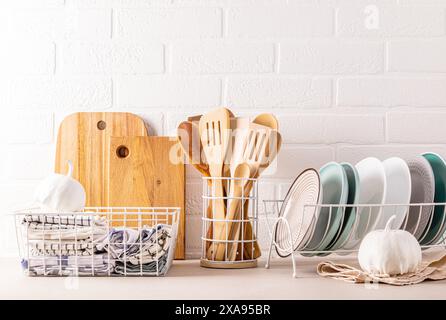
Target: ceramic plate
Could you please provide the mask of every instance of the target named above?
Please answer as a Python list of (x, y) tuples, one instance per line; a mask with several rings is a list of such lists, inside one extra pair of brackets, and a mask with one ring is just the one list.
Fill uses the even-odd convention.
[[(352, 233), (352, 230), (355, 225), (355, 222), (357, 218), (356, 211), (355, 207), (350, 206), (345, 208), (343, 222), (338, 236), (334, 242), (328, 246), (327, 250), (335, 250), (343, 247), (348, 241)], [(356, 168), (352, 165), (348, 163), (341, 163), (341, 165), (344, 170), (346, 174), (348, 185), (348, 190), (347, 205), (353, 205), (358, 203), (360, 186), (359, 185), (359, 177)]]
[(318, 214), (318, 208), (309, 206), (304, 208), (305, 205), (318, 205), (321, 197), (321, 186), (319, 174), (315, 169), (307, 169), (300, 174), (294, 181), (288, 191), (281, 208), (279, 215), (285, 218), (288, 222), (291, 228), (292, 236), (292, 244), (289, 240), (288, 231), (284, 223), (278, 223), (275, 232), (275, 241), (281, 248), (276, 247), (277, 254), (282, 257), (288, 257), (291, 253), (288, 249), (292, 247), (295, 250), (301, 248), (306, 242), (310, 236), (312, 226)]
[[(434, 153), (425, 153), (421, 155), (426, 158), (431, 166), (434, 174), (435, 188), (434, 203), (442, 203), (446, 201), (446, 165), (443, 158), (439, 155)], [(421, 245), (427, 245), (435, 243), (442, 235), (442, 231), (444, 232), (445, 209), (445, 205), (436, 205), (433, 211), (431, 222), (429, 226), (425, 231), (423, 235), (420, 240)]]
[[(417, 156), (407, 161), (411, 176), (411, 195), (410, 202), (411, 204), (418, 203), (434, 203), (435, 185), (434, 174), (428, 161), (422, 156)], [(432, 206), (411, 206), (408, 213), (405, 223), (405, 230), (413, 234), (416, 239), (419, 240), (430, 221), (433, 208)]]
[[(356, 164), (356, 168), (359, 176), (360, 188), (358, 203), (361, 204), (382, 204), (383, 202), (386, 191), (386, 184), (385, 171), (382, 162), (378, 159), (373, 157), (369, 157)], [(381, 211), (380, 207), (359, 207), (358, 214), (359, 219), (348, 242), (344, 246), (343, 248), (349, 250), (356, 249), (363, 238), (369, 231), (373, 230), (379, 218)]]
[[(308, 243), (303, 250), (310, 251), (318, 251), (325, 250), (328, 246), (337, 236), (342, 225), (344, 213), (344, 208), (336, 208), (322, 207), (315, 224), (313, 233)], [(331, 161), (320, 169), (320, 173), (322, 189), (322, 204), (336, 204), (346, 205), (348, 194), (348, 186), (346, 174), (344, 170), (340, 164)], [(303, 254), (306, 255), (314, 255), (313, 253)]]
[(384, 199), (384, 204), (402, 204), (404, 205), (392, 206), (383, 206), (379, 220), (376, 225), (375, 229), (384, 229), (385, 226), (390, 217), (394, 215), (396, 216), (391, 228), (400, 229), (403, 225), (404, 221), (409, 208), (408, 204), (410, 203), (411, 191), (411, 180), (409, 167), (403, 159), (397, 157), (393, 157), (383, 161), (383, 165), (386, 177), (386, 183), (387, 187)]

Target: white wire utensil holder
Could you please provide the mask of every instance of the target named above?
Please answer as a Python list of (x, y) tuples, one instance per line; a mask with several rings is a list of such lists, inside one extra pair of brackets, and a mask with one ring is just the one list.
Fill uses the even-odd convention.
[(49, 212), (36, 208), (17, 211), (13, 213), (21, 263), (24, 273), (29, 276), (162, 276), (166, 275), (171, 266), (174, 256), (181, 208), (171, 207), (89, 207), (80, 212)]
[[(258, 229), (258, 192), (257, 179), (249, 178), (214, 177), (203, 177), (203, 194), (202, 237), (202, 255), (200, 263), (202, 267), (217, 268), (251, 268), (257, 266), (257, 259), (260, 254), (260, 250), (258, 246), (256, 237)], [(216, 185), (221, 183), (223, 186), (223, 195), (218, 195)], [(241, 190), (235, 191), (236, 185), (241, 186)], [(224, 208), (220, 205), (224, 202)]]
[[(343, 255), (357, 253), (359, 247), (359, 243), (366, 234), (358, 235), (357, 230), (360, 219), (359, 214), (367, 214), (368, 216), (366, 225), (361, 229), (366, 230), (375, 230), (376, 221), (384, 208), (396, 210), (404, 208), (408, 211), (414, 207), (418, 212), (418, 219), (414, 228), (415, 231), (420, 224), (421, 218), (421, 214), (424, 208), (432, 208), (432, 213), (436, 207), (446, 208), (446, 203), (423, 203), (401, 204), (356, 204), (352, 205), (326, 204), (304, 204), (301, 210), (304, 214), (308, 212), (316, 212), (319, 214), (328, 214), (327, 227), (324, 231), (323, 239), (327, 235), (330, 223), (336, 214), (342, 214), (342, 218), (339, 226), (343, 226), (345, 210), (348, 208), (356, 209), (349, 212), (355, 215), (354, 223), (349, 232), (347, 239), (344, 244), (355, 237), (357, 238), (357, 245), (352, 249), (345, 249), (341, 246), (340, 248), (333, 250), (305, 250), (305, 243), (300, 244), (296, 250), (293, 241), (293, 235), (300, 239), (301, 232), (309, 232), (308, 240), (315, 231), (315, 219), (309, 228), (305, 230), (301, 224), (295, 231), (291, 226), (288, 220), (284, 216), (279, 216), (283, 200), (263, 200), (268, 230), (270, 237), (270, 243), (265, 268), (270, 268), (273, 248), (282, 253), (287, 253), (283, 257), (291, 256), (293, 272), (292, 276), (296, 279), (297, 275), (296, 253), (304, 256), (309, 254), (326, 256), (333, 253)], [(437, 233), (429, 244), (420, 246), (424, 250), (435, 248), (441, 248), (446, 249), (446, 212), (444, 213)], [(433, 221), (432, 214), (425, 228), (427, 231), (431, 226)], [(279, 244), (276, 239), (285, 239), (286, 245)], [(424, 232), (422, 237), (418, 239), (421, 243), (428, 233)], [(407, 223), (406, 219), (400, 229), (405, 229)], [(341, 229), (340, 227), (335, 237), (339, 236)], [(329, 210), (320, 210), (324, 208)], [(378, 215), (373, 218), (372, 215)]]

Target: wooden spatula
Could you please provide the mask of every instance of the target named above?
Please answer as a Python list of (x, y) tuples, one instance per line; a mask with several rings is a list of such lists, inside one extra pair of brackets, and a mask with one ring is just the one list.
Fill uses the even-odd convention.
[[(223, 167), (226, 155), (228, 142), (230, 134), (230, 116), (228, 110), (224, 108), (221, 108), (204, 115), (200, 118), (199, 127), (200, 136), (204, 152), (206, 156), (211, 176), (217, 178), (222, 177)], [(225, 206), (222, 180), (215, 179), (213, 185), (214, 195), (216, 198), (212, 201), (213, 207), (213, 218), (224, 220), (226, 215), (226, 210)], [(214, 236), (222, 234), (225, 225), (225, 221), (216, 221), (212, 224), (214, 239), (221, 240)], [(208, 259), (212, 260), (215, 253), (217, 243), (213, 243), (208, 251)]]
[[(249, 126), (242, 159), (249, 165), (251, 174), (250, 177), (256, 177), (262, 163), (265, 159), (265, 155), (266, 149), (269, 143), (269, 139), (271, 134), (271, 129), (267, 127), (251, 123)], [(241, 224), (232, 224), (230, 228), (230, 234), (233, 235), (234, 239), (238, 239), (241, 232)], [(232, 246), (229, 256), (232, 260), (235, 260), (237, 253), (237, 246)], [(243, 238), (246, 240), (252, 239), (252, 227), (251, 223), (247, 222), (243, 224), (243, 228), (251, 228), (247, 235), (251, 234), (251, 238)], [(248, 196), (252, 187), (252, 182), (246, 184), (245, 188), (245, 196)], [(253, 251), (253, 246), (249, 243), (245, 243), (245, 250), (249, 250)], [(248, 219), (248, 212), (244, 212), (244, 219)], [(254, 247), (258, 247), (257, 241), (254, 242)], [(259, 253), (260, 255), (260, 248), (258, 248)]]

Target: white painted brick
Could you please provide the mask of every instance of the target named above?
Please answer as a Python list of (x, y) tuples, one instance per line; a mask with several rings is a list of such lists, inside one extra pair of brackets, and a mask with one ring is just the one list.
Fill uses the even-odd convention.
[(166, 76), (122, 76), (117, 81), (117, 102), (119, 107), (171, 107), (186, 106), (190, 107), (199, 106), (216, 106), (220, 104), (221, 88), (221, 84), (220, 79), (204, 77), (188, 77)]
[(31, 206), (36, 183), (20, 183), (22, 184), (8, 182), (10, 183), (0, 185), (1, 202), (0, 203), (0, 256), (10, 256), (17, 257), (18, 249), (16, 240), (15, 217), (9, 214), (16, 210)]
[(401, 40), (390, 41), (389, 46), (389, 71), (397, 71), (426, 72), (446, 72), (446, 42), (442, 39), (425, 39), (421, 40)]
[(202, 192), (203, 190), (202, 181), (198, 180), (197, 181), (189, 182), (186, 185), (186, 214), (188, 217), (192, 215), (202, 217), (202, 205), (203, 201), (202, 198)]
[(445, 34), (445, 19), (444, 10), (439, 10), (435, 7), (423, 6), (411, 6), (407, 7), (378, 5), (374, 7), (378, 14), (378, 20), (373, 20), (377, 23), (376, 28), (372, 21), (373, 13), (369, 11), (365, 11), (368, 6), (365, 5), (361, 6), (343, 6), (339, 8), (337, 16), (337, 34), (344, 36), (359, 36), (357, 37), (372, 36), (380, 37), (385, 36), (436, 36)]
[(404, 159), (408, 159), (425, 152), (436, 152), (446, 157), (446, 147), (437, 145), (430, 145), (426, 144), (420, 145), (407, 145), (390, 144), (386, 145), (374, 145), (352, 146), (340, 146), (338, 147), (336, 160), (342, 162), (346, 161), (354, 164), (367, 157), (376, 157), (381, 160), (384, 160), (390, 157), (400, 157)]
[(172, 5), (172, 0), (65, 0), (67, 6), (87, 8), (102, 8), (106, 7), (107, 8), (111, 7), (118, 8), (135, 8), (159, 6), (168, 7)]
[(387, 133), (389, 142), (420, 143), (446, 143), (446, 134), (445, 136), (444, 131), (446, 120), (446, 112), (407, 112), (400, 111), (396, 112), (389, 112), (387, 115)]
[(5, 155), (4, 164), (0, 169), (0, 181), (9, 182), (13, 180), (39, 180), (44, 178), (53, 171), (54, 155), (54, 149), (52, 145), (11, 145), (8, 149), (8, 151)]
[(54, 73), (55, 65), (55, 48), (54, 44), (50, 42), (32, 41), (16, 41), (12, 40), (7, 42), (7, 44), (0, 52), (0, 69), (3, 75), (6, 74), (18, 75), (16, 74), (31, 75), (42, 75)]
[(446, 1), (444, 0), (399, 0), (399, 3), (402, 5), (412, 5), (416, 4), (421, 5), (437, 5), (444, 6), (446, 5)]
[(351, 78), (339, 79), (338, 83), (337, 104), (341, 106), (382, 106), (386, 107), (401, 106), (406, 106), (421, 107), (426, 106), (439, 107), (446, 106), (446, 78), (430, 77), (388, 77), (376, 77), (374, 78)]
[(279, 37), (322, 36), (329, 36), (333, 34), (334, 16), (334, 9), (324, 6), (269, 6), (263, 6), (262, 5), (249, 7), (233, 7), (228, 10), (227, 17), (227, 22), (228, 36), (233, 37)]
[(276, 183), (268, 181), (268, 180), (262, 178), (262, 176), (261, 176), (259, 181), (258, 182), (258, 211), (259, 215), (264, 215), (265, 211), (264, 200), (275, 200), (277, 196), (276, 191)]
[(192, 251), (195, 253), (194, 258), (200, 258), (201, 242), (201, 235), (202, 227), (201, 216), (197, 215), (187, 216), (186, 225), (186, 245), (187, 251)]
[(92, 39), (90, 38), (106, 39), (111, 36), (111, 10), (97, 9), (77, 9), (63, 8), (61, 9), (47, 9), (17, 10), (12, 12), (9, 21), (9, 30), (18, 38), (45, 39), (56, 39), (73, 38)]
[(274, 71), (274, 45), (270, 43), (234, 42), (210, 41), (193, 42), (188, 42), (174, 43), (171, 47), (171, 66), (173, 73), (257, 73), (266, 73)]
[(382, 72), (384, 68), (384, 44), (380, 42), (348, 41), (332, 40), (310, 40), (290, 43), (286, 42), (281, 44), (280, 55), (279, 69), (281, 73), (314, 73), (318, 74), (367, 73), (375, 73)]
[(149, 9), (121, 9), (117, 10), (116, 33), (118, 37), (129, 38), (139, 37), (144, 39), (148, 37), (217, 37), (221, 35), (222, 17), (221, 9), (215, 8), (153, 8)]
[[(196, 5), (205, 6), (244, 6), (263, 5), (267, 4), (272, 5), (279, 5), (288, 4), (289, 0), (172, 0), (172, 3), (176, 5), (191, 6), (198, 6)], [(299, 4), (303, 0), (299, 0)], [(315, 1), (313, 0), (307, 0), (310, 1)]]
[(148, 43), (138, 43), (116, 42), (109, 41), (105, 42), (68, 42), (64, 43), (59, 54), (61, 55), (61, 70), (64, 73), (77, 74), (137, 74), (160, 73), (164, 72), (164, 49), (162, 44)]
[(227, 99), (226, 104), (232, 107), (250, 108), (261, 107), (269, 108), (282, 107), (326, 107), (331, 106), (332, 93), (332, 85), (330, 79), (316, 78), (298, 78), (278, 77), (272, 78), (238, 77), (236, 78), (229, 78), (227, 86)]
[(33, 181), (35, 182), (17, 183), (12, 183), (0, 184), (0, 192), (2, 195), (2, 200), (0, 206), (0, 218), (1, 218), (8, 214), (13, 210), (18, 209), (22, 209), (33, 202), (33, 197), (35, 189), (39, 181)]
[(26, 110), (12, 110), (4, 112), (1, 120), (0, 135), (5, 143), (14, 144), (32, 144), (51, 143), (53, 139), (53, 133), (54, 129), (53, 120), (53, 112), (37, 112)]
[(329, 146), (303, 146), (283, 145), (278, 155), (277, 164), (272, 172), (267, 173), (266, 170), (263, 174), (263, 177), (267, 178), (284, 179), (287, 181), (291, 181), (303, 170), (309, 167), (315, 167), (317, 169), (326, 163), (334, 160), (335, 153), (333, 148)]
[(73, 108), (96, 108), (100, 109), (111, 107), (111, 80), (106, 78), (90, 77), (20, 77), (22, 78), (4, 79), (0, 79), (0, 84), (4, 89), (0, 91), (0, 103), (8, 104), (11, 107), (33, 107), (66, 109)]
[(385, 140), (384, 129), (384, 115), (360, 113), (354, 114), (349, 113), (340, 115), (339, 111), (333, 111), (329, 113), (305, 114), (288, 114), (278, 116), (282, 138), (285, 143), (321, 144), (344, 143), (383, 143)]
[(64, 0), (18, 0), (8, 1), (2, 0), (4, 1), (0, 1), (0, 8), (45, 8), (62, 7), (64, 4)]

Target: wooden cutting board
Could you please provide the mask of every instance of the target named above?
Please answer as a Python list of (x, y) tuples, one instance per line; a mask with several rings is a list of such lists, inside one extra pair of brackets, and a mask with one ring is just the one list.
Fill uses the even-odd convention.
[[(181, 208), (175, 257), (177, 259), (185, 259), (185, 168), (177, 140), (171, 137), (154, 137), (111, 137), (108, 154), (109, 162), (109, 174), (107, 200), (108, 206), (177, 207)], [(138, 226), (137, 216), (130, 213), (125, 218), (133, 221), (126, 221), (126, 226)], [(123, 225), (122, 222), (117, 221), (116, 225)]]
[(86, 206), (106, 206), (105, 194), (106, 190), (105, 186), (108, 182), (108, 163), (106, 159), (106, 155), (108, 151), (108, 139), (112, 136), (147, 136), (148, 132), (142, 119), (135, 115), (130, 113), (116, 112), (82, 112), (69, 115), (61, 123), (58, 131), (55, 168), (56, 173), (67, 173), (67, 160), (73, 161), (73, 177), (81, 182), (85, 189), (87, 198)]

